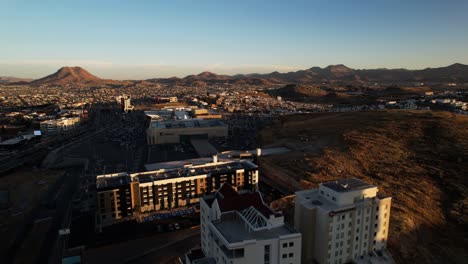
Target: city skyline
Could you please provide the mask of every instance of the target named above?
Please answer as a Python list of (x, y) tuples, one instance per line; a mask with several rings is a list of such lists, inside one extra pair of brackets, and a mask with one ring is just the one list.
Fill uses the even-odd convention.
[(334, 64), (342, 64), (355, 69), (382, 68), (397, 68), (420, 69), (468, 62), (468, 52), (463, 48), (468, 39), (465, 29), (468, 19), (464, 14), (468, 7), (467, 1), (452, 1), (448, 4), (437, 1), (388, 2), (372, 1), (349, 2), (345, 1), (297, 1), (290, 3), (263, 1), (230, 3), (177, 1), (170, 3), (153, 3), (149, 1), (142, 1), (137, 4), (128, 2), (119, 3), (82, 1), (75, 3), (64, 1), (49, 1), (38, 3), (31, 1), (4, 1), (0, 10), (0, 33), (9, 40), (0, 44), (0, 75), (27, 78), (41, 78), (63, 66), (81, 66), (103, 78), (120, 79), (141, 79), (176, 76), (181, 77), (206, 71), (229, 75), (237, 74), (297, 71), (315, 66), (325, 67)]

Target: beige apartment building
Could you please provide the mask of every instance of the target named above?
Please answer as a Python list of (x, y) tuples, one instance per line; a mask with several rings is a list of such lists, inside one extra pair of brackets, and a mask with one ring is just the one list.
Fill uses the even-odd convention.
[[(336, 264), (347, 263), (375, 263), (372, 261), (386, 249), (389, 226), (391, 198), (378, 194), (378, 187), (357, 179), (342, 179), (342, 180), (320, 183), (319, 188), (296, 192), (295, 203), (295, 228), (302, 233), (302, 263)], [(390, 259), (387, 263), (392, 263)]]

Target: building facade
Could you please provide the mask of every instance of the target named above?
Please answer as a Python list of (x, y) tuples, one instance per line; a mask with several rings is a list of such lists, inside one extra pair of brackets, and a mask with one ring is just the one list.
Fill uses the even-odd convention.
[(377, 187), (357, 179), (343, 179), (343, 180), (321, 183), (317, 189), (296, 192), (295, 203), (295, 226), (302, 234), (302, 263), (337, 264), (352, 262), (359, 263), (366, 258), (386, 249), (389, 226), (391, 198), (380, 195)]
[(228, 183), (238, 190), (257, 190), (258, 184), (258, 167), (248, 160), (220, 161), (214, 160), (210, 163), (199, 165), (186, 165), (182, 167), (130, 174), (126, 173), (100, 175), (96, 176), (97, 198), (97, 215), (99, 225), (104, 226), (142, 214), (158, 211), (169, 210), (198, 204), (201, 196), (212, 193), (219, 189), (223, 183)]
[(121, 95), (116, 98), (117, 102), (121, 108), (123, 112), (130, 112), (134, 110), (134, 106), (131, 105), (131, 97), (127, 95)]
[(280, 213), (275, 212), (265, 205), (259, 192), (236, 192), (229, 184), (225, 184), (213, 195), (204, 196), (200, 201), (201, 233), (201, 247), (204, 258), (209, 258), (215, 263), (243, 264), (256, 263), (279, 264), (301, 263), (301, 234), (284, 222), (284, 216)]
[(227, 137), (228, 133), (228, 126), (221, 122), (216, 120), (205, 120), (192, 119), (188, 120), (166, 121), (151, 121), (146, 131), (147, 137), (147, 142), (149, 145), (160, 144), (166, 144), (179, 143), (183, 140), (189, 140), (193, 137), (200, 138)]
[(42, 135), (53, 135), (61, 133), (75, 128), (79, 126), (81, 119), (80, 117), (71, 117), (67, 118), (63, 117), (63, 118), (52, 120), (42, 121), (40, 124), (40, 128)]

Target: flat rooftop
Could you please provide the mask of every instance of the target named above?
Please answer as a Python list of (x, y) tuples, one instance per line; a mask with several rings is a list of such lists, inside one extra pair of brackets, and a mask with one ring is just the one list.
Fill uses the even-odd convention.
[(131, 174), (131, 179), (135, 178), (141, 183), (147, 182), (151, 182), (157, 180), (184, 177), (188, 177), (207, 174), (212, 173), (222, 173), (240, 169), (253, 169), (258, 167), (254, 164), (247, 161), (232, 161), (230, 162), (216, 163), (211, 163), (200, 166), (191, 166), (185, 167), (159, 171), (152, 171), (140, 173)]
[(300, 234), (295, 229), (287, 224), (286, 223), (280, 226), (274, 227), (269, 229), (267, 228), (257, 231), (249, 230), (247, 226), (248, 226), (240, 216), (235, 212), (223, 213), (220, 220), (216, 220), (212, 222), (215, 227), (223, 236), (229, 243), (234, 243), (251, 240), (267, 240), (275, 238), (282, 236), (294, 234)]
[(0, 142), (0, 146), (8, 146), (17, 144), (25, 140), (26, 139), (22, 138), (17, 137), (15, 138), (10, 139)]
[(307, 190), (296, 192), (295, 194), (297, 198), (301, 198), (303, 200), (302, 205), (303, 205), (308, 208), (311, 209), (319, 207), (324, 209), (325, 210), (329, 210), (331, 211), (336, 210), (340, 208), (335, 204), (329, 201), (319, 194), (319, 190), (317, 189), (309, 189), (311, 190)]
[(149, 128), (154, 129), (170, 129), (191, 128), (215, 127), (223, 126), (222, 127), (226, 126), (225, 124), (220, 121), (216, 120), (211, 120), (193, 119), (190, 119), (186, 120), (178, 120), (156, 121), (152, 121), (149, 126)]
[(337, 192), (345, 192), (359, 190), (376, 187), (376, 186), (373, 185), (358, 179), (353, 178), (351, 179), (344, 179), (322, 183), (322, 186), (324, 186)]
[(131, 182), (131, 179), (127, 172), (123, 172), (121, 173), (114, 174), (98, 175), (96, 178), (96, 188), (98, 189), (115, 187), (127, 185)]
[[(146, 164), (144, 168), (148, 171), (164, 169), (169, 169), (180, 168), (189, 165), (197, 166), (202, 165), (213, 162), (213, 157), (204, 157), (202, 158), (198, 158), (172, 161)], [(243, 151), (239, 150), (231, 150), (218, 153), (218, 160), (223, 162), (227, 162), (231, 160), (235, 160), (235, 158), (240, 157), (241, 154), (245, 154), (256, 155), (257, 151), (256, 149), (254, 150)], [(261, 148), (261, 156), (265, 156), (278, 154), (285, 153), (291, 151), (290, 149), (283, 147), (279, 147), (275, 148)]]

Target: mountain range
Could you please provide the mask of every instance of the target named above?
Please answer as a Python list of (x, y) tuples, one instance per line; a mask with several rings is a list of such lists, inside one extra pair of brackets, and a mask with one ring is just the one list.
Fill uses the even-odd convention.
[[(227, 75), (220, 75), (209, 72), (203, 72), (197, 75), (190, 75), (183, 78), (174, 77), (170, 78), (158, 78), (136, 81), (122, 81), (103, 79), (93, 75), (81, 67), (62, 67), (57, 72), (42, 78), (31, 81), (27, 84), (34, 85), (76, 85), (76, 84), (88, 86), (113, 85), (151, 84), (160, 83), (165, 84), (180, 85), (201, 86), (209, 84), (224, 84), (243, 85), (247, 84), (254, 85), (267, 85), (291, 83), (302, 84), (313, 84), (326, 82), (365, 83), (369, 83), (382, 82), (387, 83), (410, 82), (436, 82), (445, 83), (449, 82), (464, 83), (468, 83), (468, 65), (456, 63), (446, 67), (432, 68), (428, 68), (420, 70), (396, 69), (353, 69), (341, 64), (328, 66), (324, 68), (314, 67), (308, 69), (285, 73), (275, 72), (264, 74), (240, 74), (231, 76)], [(29, 80), (0, 77), (0, 83), (16, 83), (19, 81), (24, 82)]]

